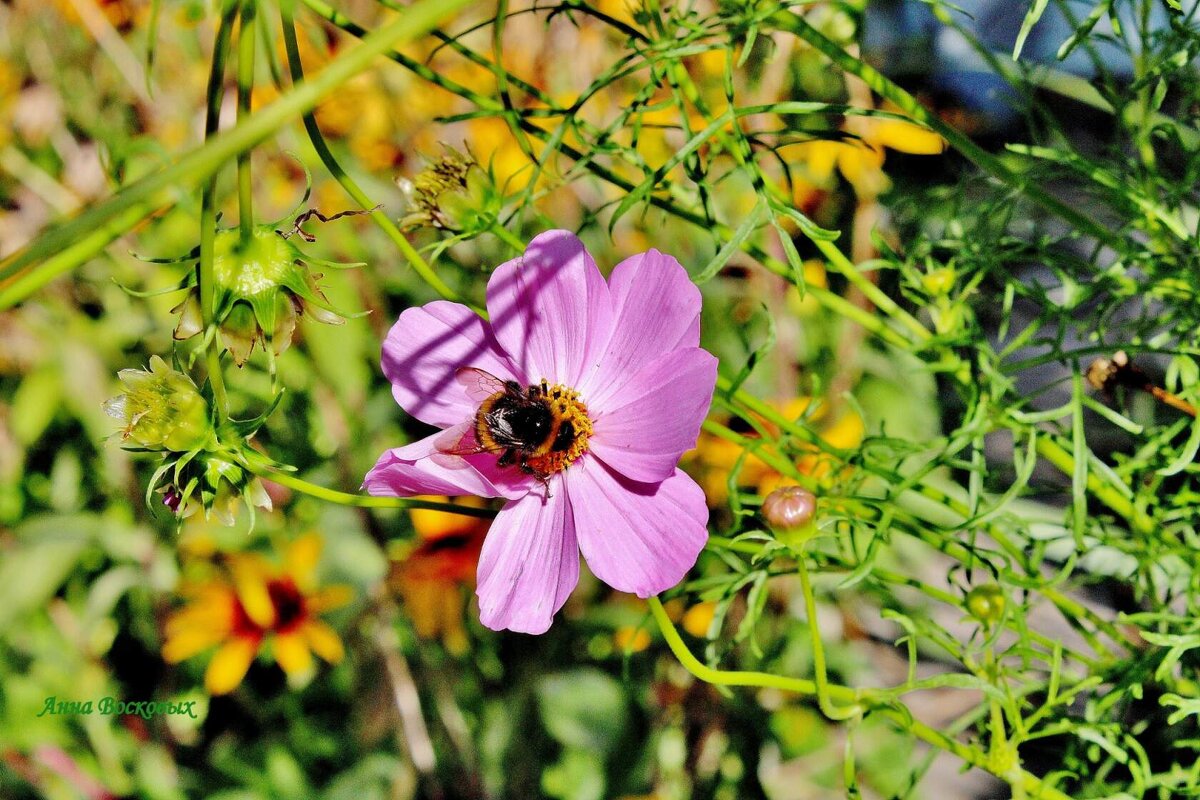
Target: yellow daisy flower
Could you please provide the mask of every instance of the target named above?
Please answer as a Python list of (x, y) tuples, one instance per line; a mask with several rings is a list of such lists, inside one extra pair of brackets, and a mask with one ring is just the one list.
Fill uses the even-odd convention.
[(318, 535), (310, 534), (294, 540), (286, 551), (282, 568), (256, 554), (244, 553), (230, 555), (216, 577), (184, 587), (188, 603), (167, 619), (163, 658), (169, 663), (179, 663), (214, 647), (218, 648), (206, 670), (205, 685), (213, 695), (229, 693), (240, 684), (257, 654), (268, 648), (277, 664), (291, 677), (303, 678), (314, 670), (313, 653), (330, 663), (338, 663), (344, 655), (343, 644), (334, 629), (317, 617), (320, 613), (346, 604), (352, 595), (349, 586), (315, 587), (315, 572), (323, 543)]

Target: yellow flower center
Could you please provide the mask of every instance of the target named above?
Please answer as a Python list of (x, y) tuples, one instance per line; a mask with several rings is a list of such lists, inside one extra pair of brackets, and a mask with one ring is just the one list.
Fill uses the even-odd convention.
[(593, 429), (586, 405), (581, 401), (577, 391), (557, 384), (552, 386), (543, 378), (539, 386), (539, 395), (547, 401), (552, 417), (551, 433), (544, 444), (527, 457), (526, 463), (538, 474), (547, 476), (563, 470), (588, 450), (588, 441)]

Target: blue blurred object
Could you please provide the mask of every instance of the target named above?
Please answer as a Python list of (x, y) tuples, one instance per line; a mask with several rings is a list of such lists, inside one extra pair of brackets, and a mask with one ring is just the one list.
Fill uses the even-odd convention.
[[(921, 74), (932, 87), (950, 94), (966, 109), (986, 116), (993, 125), (1004, 126), (1014, 121), (1020, 110), (1014, 106), (1016, 98), (1006, 82), (987, 63), (970, 36), (998, 58), (1010, 60), (1024, 18), (1032, 3), (1009, 0), (964, 0), (942, 7), (962, 29), (940, 23), (935, 17), (929, 3), (922, 0), (895, 0), (869, 3), (866, 11), (864, 53), (873, 63), (884, 64), (890, 73)], [(1019, 57), (1023, 64), (1044, 64), (1086, 78), (1094, 77), (1098, 69), (1091, 56), (1078, 46), (1061, 62), (1056, 55), (1076, 29), (1058, 4), (1050, 4), (1030, 32)], [(1133, 68), (1129, 52), (1111, 40), (1113, 29), (1107, 14), (1096, 23), (1089, 40), (1098, 59), (1109, 74), (1119, 79), (1131, 79)], [(1082, 21), (1097, 5), (1093, 1), (1066, 3), (1072, 17)], [(1156, 31), (1168, 25), (1168, 13), (1163, 5), (1156, 5), (1151, 14), (1151, 28)], [(1121, 4), (1118, 15), (1126, 30), (1136, 30), (1129, 5)]]

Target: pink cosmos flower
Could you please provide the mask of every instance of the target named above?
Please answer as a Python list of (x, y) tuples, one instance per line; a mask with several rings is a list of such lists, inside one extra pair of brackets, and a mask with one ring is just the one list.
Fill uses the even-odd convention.
[[(676, 585), (693, 565), (707, 540), (708, 509), (701, 488), (676, 466), (681, 454), (694, 446), (714, 391), (717, 359), (699, 347), (700, 294), (676, 260), (653, 249), (619, 263), (607, 283), (578, 238), (566, 231), (548, 231), (532, 240), (523, 256), (497, 267), (486, 288), (490, 324), (463, 305), (441, 300), (403, 311), (383, 344), (382, 367), (399, 405), (418, 419), (444, 431), (383, 454), (363, 484), (373, 495), (464, 494), (506, 498), (482, 546), (477, 586), (482, 622), (490, 628), (542, 634), (578, 582), (580, 550), (592, 572), (611, 587), (645, 598)], [(545, 444), (536, 448), (502, 448), (506, 436), (519, 428)]]

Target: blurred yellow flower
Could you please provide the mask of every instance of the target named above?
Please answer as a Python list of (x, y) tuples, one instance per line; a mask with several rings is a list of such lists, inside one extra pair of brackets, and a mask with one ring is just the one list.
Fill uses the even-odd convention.
[(644, 627), (623, 626), (614, 631), (614, 645), (618, 651), (633, 653), (640, 652), (646, 649), (651, 642), (651, 637)]
[(848, 138), (816, 140), (799, 145), (809, 177), (819, 185), (828, 186), (832, 180), (835, 167), (851, 185), (859, 197), (875, 197), (887, 189), (890, 183), (882, 169), (885, 158), (885, 148), (916, 155), (933, 155), (943, 153), (947, 144), (940, 135), (915, 123), (891, 118), (853, 116), (847, 118), (841, 129)]
[(636, 0), (595, 0), (596, 10), (628, 25), (636, 25), (635, 10), (641, 6)]
[(715, 615), (716, 603), (712, 601), (703, 601), (689, 608), (684, 614), (682, 620), (682, 628), (691, 635), (700, 638), (706, 637), (709, 628)]
[[(728, 499), (728, 475), (744, 452), (738, 444), (702, 430), (695, 449), (685, 456), (685, 465), (703, 488), (711, 506), (724, 505)], [(804, 424), (815, 428), (817, 434), (830, 445), (842, 449), (854, 447), (861, 442), (865, 432), (864, 422), (854, 410), (846, 409), (831, 420), (826, 419), (827, 407), (822, 403)], [(738, 486), (752, 487), (763, 497), (787, 479), (752, 453), (747, 453), (737, 478)], [(804, 455), (795, 462), (800, 473), (820, 478), (830, 475), (833, 469), (830, 459), (814, 448), (811, 455)], [(812, 401), (809, 397), (799, 397), (785, 403), (771, 403), (773, 407), (788, 419), (796, 419), (804, 413)], [(773, 434), (774, 426), (764, 420), (756, 419), (756, 423)], [(756, 437), (752, 427), (746, 436)], [(737, 426), (737, 421), (729, 419), (729, 424)]]
[[(148, 9), (128, 0), (86, 0), (94, 12), (98, 10), (117, 31), (126, 32), (133, 28), (135, 22), (141, 22), (147, 14)], [(83, 21), (76, 3), (69, 0), (54, 0), (54, 5), (67, 23), (74, 25), (82, 25)]]
[[(489, 520), (427, 509), (411, 509), (410, 514), (419, 541), (406, 552), (394, 559), (388, 584), (402, 599), (418, 636), (429, 639), (440, 637), (447, 650), (455, 654), (465, 653), (469, 644), (464, 622), (466, 589), (474, 585), (480, 549), (490, 524)], [(482, 508), (485, 504), (481, 498), (470, 496), (456, 499), (457, 503)], [(446, 501), (447, 497), (429, 497), (423, 499)]]
[(15, 69), (4, 60), (0, 58), (0, 147), (6, 146), (11, 137), (11, 112), (21, 81)]
[(233, 553), (214, 577), (183, 587), (188, 603), (168, 617), (162, 654), (167, 663), (178, 663), (214, 647), (218, 647), (205, 672), (205, 686), (214, 695), (229, 693), (240, 684), (256, 656), (268, 645), (273, 657), (289, 677), (304, 678), (314, 669), (313, 653), (330, 663), (338, 663), (343, 656), (343, 645), (336, 632), (317, 615), (345, 604), (352, 595), (348, 586), (331, 586), (319, 589), (315, 585), (315, 571), (323, 544), (318, 534), (310, 534), (294, 540), (286, 550), (282, 569), (256, 553)]
[(522, 150), (506, 122), (502, 119), (488, 117), (472, 119), (467, 124), (467, 139), (471, 152), (476, 154), (478, 162), (493, 173), (496, 185), (510, 193), (523, 189), (533, 175), (532, 163)]

